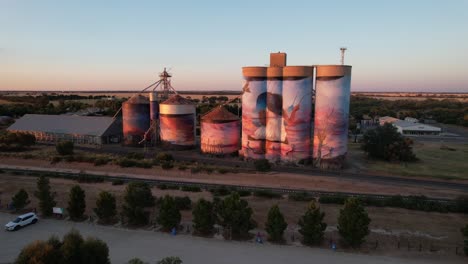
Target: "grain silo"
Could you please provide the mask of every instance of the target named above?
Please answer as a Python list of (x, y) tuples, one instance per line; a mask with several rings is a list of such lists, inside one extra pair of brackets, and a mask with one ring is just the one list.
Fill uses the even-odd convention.
[(266, 83), (267, 71), (267, 67), (243, 67), (242, 69), (244, 81), (242, 100), (242, 144), (241, 155), (248, 159), (260, 159), (265, 158), (266, 121), (267, 81)]
[(159, 103), (157, 99), (157, 92), (153, 91), (149, 93), (150, 114), (150, 120), (153, 121), (158, 119), (159, 117)]
[(285, 131), (284, 141), (281, 145), (281, 160), (285, 162), (298, 162), (302, 160), (306, 160), (311, 158), (311, 131), (312, 109), (312, 97), (313, 73), (314, 68), (311, 66), (287, 66), (283, 68), (283, 85), (282, 94), (283, 100), (282, 104), (283, 112), (282, 112)]
[(145, 136), (145, 132), (149, 129), (150, 125), (150, 111), (149, 102), (147, 98), (141, 95), (135, 95), (128, 100), (122, 104), (123, 131), (124, 139), (124, 144), (130, 146), (138, 146)]
[(161, 103), (159, 109), (160, 131), (160, 139), (164, 147), (175, 149), (183, 149), (195, 147), (195, 132), (196, 112), (195, 105), (189, 100), (184, 98), (179, 95), (173, 95), (167, 100)]
[(240, 142), (240, 121), (238, 117), (230, 112), (224, 106), (220, 106), (201, 117), (201, 152), (209, 154), (221, 155), (234, 153), (239, 150)]
[[(283, 68), (279, 66), (268, 67), (267, 72), (267, 94), (266, 101), (267, 99), (266, 116), (266, 140), (265, 149), (266, 151), (265, 158), (273, 162), (279, 162), (281, 159), (281, 145), (285, 140), (286, 133), (285, 132), (285, 127), (283, 123), (282, 112), (282, 84)], [(273, 59), (271, 59), (270, 65), (272, 65)]]
[(342, 167), (342, 163), (347, 152), (349, 107), (350, 101), (351, 66), (341, 65), (318, 65), (316, 72), (316, 84), (315, 117), (313, 154), (316, 165), (324, 168), (331, 167), (335, 168)]

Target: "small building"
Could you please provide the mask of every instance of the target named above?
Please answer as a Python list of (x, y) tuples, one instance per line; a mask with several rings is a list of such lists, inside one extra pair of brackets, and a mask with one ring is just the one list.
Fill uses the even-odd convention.
[(383, 116), (385, 117), (380, 117), (379, 119), (379, 123), (381, 126), (385, 124), (386, 123), (390, 123), (392, 124), (397, 121), (401, 121), (400, 119), (388, 116)]
[(420, 121), (418, 119), (411, 117), (405, 117), (404, 121), (410, 122), (413, 123), (417, 123)]
[(439, 135), (441, 132), (441, 128), (428, 125), (419, 123), (410, 122), (402, 120), (400, 120), (393, 123), (393, 124), (398, 130), (398, 132), (404, 135)]
[(55, 115), (26, 114), (9, 127), (7, 130), (11, 132), (21, 132), (31, 134), (35, 136), (37, 142), (56, 142), (65, 140), (74, 142), (75, 144), (90, 145), (97, 145), (113, 143), (120, 143), (122, 136), (122, 124), (120, 120), (109, 117), (85, 116)]

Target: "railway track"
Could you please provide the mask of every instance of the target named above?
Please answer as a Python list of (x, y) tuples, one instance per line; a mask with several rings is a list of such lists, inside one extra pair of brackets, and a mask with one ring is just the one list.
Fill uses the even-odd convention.
[[(177, 186), (181, 187), (184, 186), (198, 187), (207, 190), (217, 188), (228, 188), (236, 190), (259, 191), (268, 191), (283, 194), (291, 194), (306, 193), (309, 195), (316, 197), (326, 196), (367, 198), (380, 199), (387, 199), (395, 196), (390, 195), (374, 194), (349, 192), (334, 192), (305, 189), (278, 188), (268, 187), (262, 187), (238, 185), (209, 183), (186, 181), (167, 180), (155, 179), (150, 179), (134, 177), (129, 177), (124, 175), (112, 176), (87, 172), (56, 171), (44, 169), (38, 170), (33, 169), (7, 168), (0, 166), (0, 170), (4, 172), (8, 172), (15, 175), (20, 175), (36, 177), (46, 173), (49, 177), (54, 177), (70, 179), (78, 179), (79, 176), (88, 175), (102, 178), (107, 181), (121, 180), (125, 182), (144, 182), (153, 185), (159, 185), (161, 184)], [(447, 203), (452, 202), (455, 200), (438, 198), (427, 198), (424, 200), (429, 201)], [(402, 199), (408, 199), (408, 197), (403, 196)]]

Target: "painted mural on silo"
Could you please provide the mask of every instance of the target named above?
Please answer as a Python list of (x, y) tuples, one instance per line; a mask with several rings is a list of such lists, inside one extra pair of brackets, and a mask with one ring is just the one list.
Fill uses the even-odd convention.
[(145, 138), (145, 134), (148, 130), (150, 126), (150, 112), (148, 99), (145, 96), (137, 95), (130, 98), (130, 99), (123, 103), (122, 108), (123, 130), (124, 140), (124, 144), (127, 145), (137, 146), (139, 142), (140, 142)]
[(314, 135), (313, 155), (317, 166), (324, 167), (342, 167), (342, 163), (347, 152), (349, 108), (350, 100), (351, 66), (333, 65), (331, 66), (317, 66), (316, 89)]
[(157, 120), (159, 117), (159, 104), (157, 98), (157, 93), (155, 92), (150, 92), (149, 94), (150, 112), (150, 119), (153, 120)]
[(240, 140), (240, 121), (238, 117), (230, 112), (224, 107), (218, 107), (201, 118), (201, 149), (202, 153), (221, 155), (234, 153), (239, 150)]
[(161, 141), (166, 148), (190, 148), (195, 146), (195, 106), (188, 100), (178, 95), (175, 95), (160, 104), (160, 111), (159, 115), (160, 125), (160, 137)]
[(282, 95), (282, 85), (283, 67), (268, 67), (267, 74), (266, 117), (266, 129), (265, 158), (272, 162), (279, 162), (281, 159), (281, 143), (285, 141), (286, 132), (285, 131), (285, 127), (283, 122), (282, 105), (283, 100)]
[(311, 143), (312, 97), (313, 73), (313, 67), (307, 66), (288, 66), (283, 68), (283, 87), (282, 106), (283, 124), (285, 128), (285, 134), (282, 141), (281, 148), (281, 158), (283, 162), (297, 162), (311, 158)]
[(266, 81), (266, 67), (243, 67), (243, 72), (244, 80), (242, 100), (242, 148), (241, 153), (245, 158), (258, 159), (265, 158), (266, 121), (267, 88)]

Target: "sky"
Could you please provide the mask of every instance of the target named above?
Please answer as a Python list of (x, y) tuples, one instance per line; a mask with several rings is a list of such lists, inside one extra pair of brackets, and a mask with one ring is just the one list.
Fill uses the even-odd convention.
[(0, 0), (0, 90), (141, 90), (158, 79), (158, 75), (166, 66), (173, 75), (172, 84), (178, 90), (242, 90), (242, 66), (265, 66), (269, 64), (269, 53), (280, 51), (288, 53), (288, 65), (340, 64), (340, 47), (346, 46), (345, 64), (353, 65), (352, 91), (416, 91), (439, 92), (468, 92), (468, 0), (434, 1), (430, 0), (376, 1), (353, 0), (303, 1), (253, 1), (207, 1), (203, 0), (191, 1), (102, 1)]

